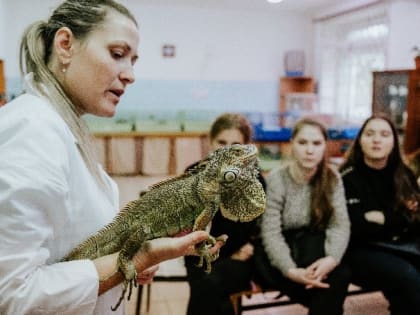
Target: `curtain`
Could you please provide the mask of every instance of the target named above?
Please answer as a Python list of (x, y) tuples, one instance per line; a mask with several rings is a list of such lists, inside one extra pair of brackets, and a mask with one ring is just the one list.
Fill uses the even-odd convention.
[(316, 34), (316, 46), (318, 51), (316, 55), (316, 63), (319, 67), (319, 105), (322, 113), (330, 114), (345, 121), (359, 122), (371, 114), (372, 104), (372, 71), (384, 70), (386, 57), (386, 51), (389, 26), (386, 4), (382, 3), (368, 7), (315, 22)]

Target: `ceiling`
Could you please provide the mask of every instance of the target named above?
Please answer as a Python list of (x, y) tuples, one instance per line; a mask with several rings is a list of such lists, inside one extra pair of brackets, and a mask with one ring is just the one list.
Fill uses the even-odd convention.
[[(283, 2), (276, 4), (269, 3), (265, 0), (153, 0), (153, 5), (183, 6), (190, 6), (208, 8), (244, 9), (247, 10), (264, 10), (299, 11), (301, 12), (318, 10), (326, 6), (342, 3), (347, 0), (284, 0)], [(135, 0), (141, 3), (150, 4), (151, 0)]]

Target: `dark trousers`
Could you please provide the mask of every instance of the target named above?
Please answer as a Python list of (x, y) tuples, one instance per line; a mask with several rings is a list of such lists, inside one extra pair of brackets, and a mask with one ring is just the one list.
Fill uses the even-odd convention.
[(249, 261), (244, 262), (235, 260), (228, 258), (218, 258), (212, 265), (212, 271), (208, 274), (204, 272), (204, 269), (196, 266), (198, 261), (197, 257), (185, 257), (185, 263), (187, 271), (187, 276), (190, 288), (190, 296), (187, 311), (187, 315), (230, 315), (234, 314), (229, 295), (233, 293), (249, 289), (250, 285), (252, 269), (252, 263)]
[(267, 264), (266, 270), (268, 278), (265, 276), (263, 286), (269, 288), (276, 289), (285, 294), (291, 299), (306, 306), (309, 310), (309, 315), (339, 315), (343, 314), (343, 306), (347, 293), (350, 280), (350, 270), (346, 265), (342, 264), (336, 267), (328, 276), (325, 282), (329, 283), (331, 287), (324, 289), (317, 288), (311, 289), (307, 289), (301, 284), (294, 282), (283, 276), (279, 270)]
[(376, 288), (382, 291), (384, 295), (390, 303), (390, 310), (392, 315), (402, 315), (419, 314), (420, 310), (420, 266), (419, 257), (411, 256), (403, 256), (382, 249), (378, 249), (371, 247), (350, 247), (345, 259), (351, 268), (352, 274), (352, 282), (366, 288)]

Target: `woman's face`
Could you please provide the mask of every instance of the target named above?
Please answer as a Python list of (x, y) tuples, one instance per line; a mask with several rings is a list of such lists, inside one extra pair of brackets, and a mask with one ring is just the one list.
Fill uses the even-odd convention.
[(137, 52), (139, 41), (139, 33), (137, 27), (133, 21), (120, 13), (110, 10), (105, 19), (103, 25), (93, 30), (83, 42), (76, 40), (72, 48), (70, 62), (63, 77), (62, 83), (71, 100), (80, 108), (81, 112), (106, 117), (112, 117), (115, 113), (116, 107), (128, 84), (133, 83), (135, 79), (133, 67), (137, 59)]
[(369, 121), (366, 125), (361, 135), (360, 140), (360, 145), (365, 159), (373, 161), (380, 161), (387, 160), (389, 155), (394, 147), (394, 138), (393, 133), (391, 127), (388, 122), (380, 118), (376, 118)]
[(209, 148), (213, 151), (217, 149), (228, 145), (237, 144), (243, 144), (245, 143), (243, 134), (238, 130), (238, 129), (235, 128), (231, 129), (226, 129), (222, 131), (213, 139), (212, 140), (210, 144), (211, 148)]
[(298, 132), (292, 140), (292, 154), (295, 160), (300, 167), (307, 169), (315, 169), (320, 163), (324, 157), (326, 146), (326, 142), (322, 132), (317, 126), (308, 125), (304, 125)]

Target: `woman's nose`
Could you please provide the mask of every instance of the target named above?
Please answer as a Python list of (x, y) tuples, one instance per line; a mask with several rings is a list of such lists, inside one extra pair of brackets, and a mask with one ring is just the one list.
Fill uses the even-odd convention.
[(132, 84), (135, 80), (134, 70), (132, 66), (128, 66), (130, 67), (126, 67), (123, 71), (121, 71), (120, 75), (120, 79), (128, 84)]
[(381, 140), (381, 136), (379, 135), (374, 135), (373, 138), (374, 143), (375, 142), (379, 142)]

